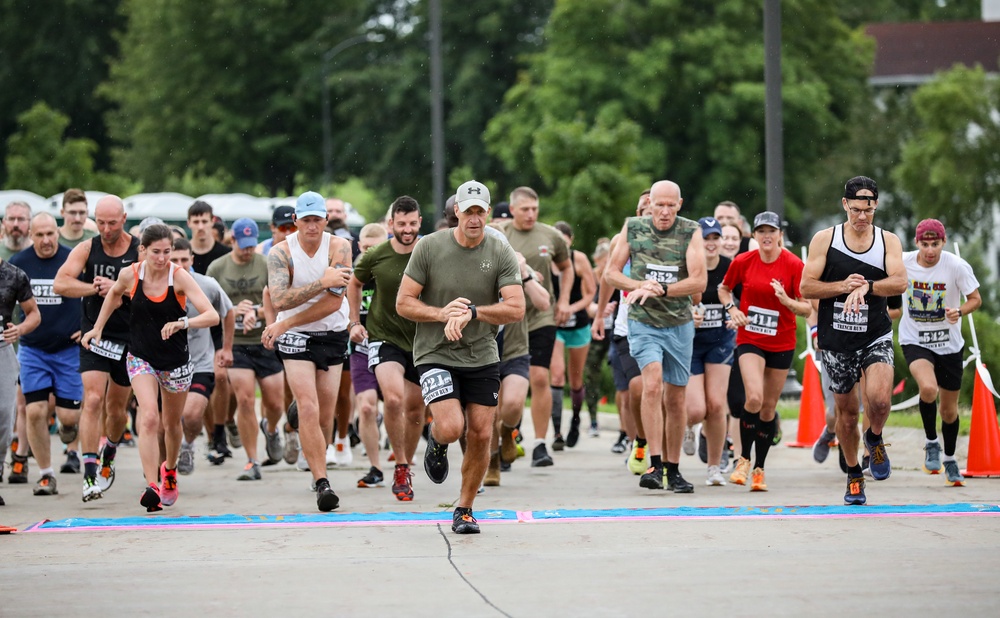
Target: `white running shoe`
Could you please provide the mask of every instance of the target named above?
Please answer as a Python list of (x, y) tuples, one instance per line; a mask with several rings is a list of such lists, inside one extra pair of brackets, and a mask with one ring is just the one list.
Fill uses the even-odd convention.
[(329, 444), (326, 450), (326, 465), (327, 469), (331, 469), (335, 467), (337, 463), (336, 450), (334, 444)]
[(706, 486), (723, 486), (727, 484), (721, 471), (719, 466), (708, 466), (708, 473), (706, 481)]
[(353, 460), (353, 456), (348, 437), (341, 438), (337, 438), (333, 446), (334, 448), (334, 460), (337, 466), (347, 466), (352, 464)]
[(296, 464), (297, 469), (301, 471), (309, 471), (310, 469), (309, 464), (303, 452), (300, 450), (297, 457)]
[(683, 451), (685, 455), (692, 456), (695, 454), (696, 450), (695, 436), (693, 427), (688, 426), (685, 431), (683, 441)]

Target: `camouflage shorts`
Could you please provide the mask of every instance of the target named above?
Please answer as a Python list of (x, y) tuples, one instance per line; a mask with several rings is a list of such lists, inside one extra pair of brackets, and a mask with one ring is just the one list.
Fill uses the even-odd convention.
[(883, 339), (859, 350), (844, 353), (827, 350), (823, 351), (823, 362), (830, 379), (830, 389), (836, 394), (849, 394), (860, 379), (863, 370), (873, 364), (878, 363), (894, 364), (894, 354), (893, 343), (891, 339)]

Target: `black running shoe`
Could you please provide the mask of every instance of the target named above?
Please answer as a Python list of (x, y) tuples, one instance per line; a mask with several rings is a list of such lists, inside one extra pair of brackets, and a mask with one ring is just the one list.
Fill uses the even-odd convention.
[(286, 412), (286, 420), (293, 430), (298, 431), (298, 412), (297, 401), (293, 401), (288, 408)]
[(320, 512), (329, 512), (336, 509), (339, 505), (339, 498), (331, 487), (326, 479), (321, 479), (317, 483), (316, 489), (317, 499), (317, 505)]
[(565, 443), (568, 448), (574, 448), (578, 442), (580, 434), (579, 428), (580, 426), (581, 420), (579, 415), (573, 415), (569, 431), (566, 437), (566, 441)]
[(452, 531), (458, 534), (480, 534), (480, 528), (477, 521), (473, 515), (471, 508), (457, 507), (453, 514), (453, 518)]
[(698, 439), (698, 445), (697, 450), (699, 458), (703, 463), (708, 464), (707, 444), (707, 440), (703, 432), (699, 432)]
[(661, 468), (650, 466), (640, 479), (640, 487), (651, 489), (663, 489), (663, 469)]
[(140, 498), (140, 505), (146, 508), (147, 512), (154, 512), (161, 511), (163, 507), (162, 506), (159, 490), (157, 486), (152, 484), (147, 486)]
[(383, 487), (384, 483), (384, 477), (381, 471), (377, 467), (372, 466), (366, 475), (357, 481), (357, 486), (361, 488)]
[(443, 483), (447, 478), (449, 471), (449, 464), (447, 454), (447, 445), (442, 445), (436, 442), (431, 434), (428, 430), (427, 435), (427, 443), (423, 463), (425, 472), (432, 482), (439, 484)]
[(536, 446), (533, 451), (531, 467), (545, 467), (552, 466), (554, 463), (551, 457), (548, 453), (544, 443), (543, 443)]
[(557, 433), (554, 438), (552, 443), (552, 447), (553, 451), (563, 451), (566, 445), (566, 441), (561, 434)]
[(677, 493), (694, 493), (694, 486), (683, 478), (679, 471), (673, 474), (667, 473), (667, 490)]
[(358, 433), (355, 423), (350, 423), (348, 429), (348, 434), (350, 446), (352, 448), (356, 447), (361, 441), (361, 439)]
[(60, 473), (64, 473), (75, 474), (80, 472), (81, 466), (80, 459), (76, 451), (66, 451), (67, 458), (60, 468)]

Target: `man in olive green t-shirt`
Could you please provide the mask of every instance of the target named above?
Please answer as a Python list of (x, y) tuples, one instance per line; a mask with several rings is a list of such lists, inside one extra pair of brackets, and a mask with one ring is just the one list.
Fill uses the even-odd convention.
[(458, 188), (455, 206), (459, 220), (457, 228), (442, 230), (426, 237), (417, 244), (403, 277), (396, 304), (398, 315), (418, 323), (413, 345), (414, 361), (420, 373), (422, 393), (434, 419), (430, 429), (424, 461), (425, 471), (434, 483), (442, 483), (448, 475), (447, 445), (458, 440), (465, 432), (467, 445), (462, 471), (461, 493), (453, 517), (452, 531), (460, 534), (479, 533), (479, 527), (472, 513), (472, 505), (488, 465), (490, 441), (499, 393), (499, 356), (496, 341), (498, 326), (523, 319), (525, 304), (518, 263), (513, 250), (501, 240), (484, 232), (490, 205), (488, 188), (475, 181), (468, 181)]
[[(417, 372), (413, 359), (413, 341), (416, 329), (415, 323), (396, 313), (396, 298), (406, 268), (416, 245), (422, 220), (419, 203), (410, 196), (401, 196), (391, 204), (389, 225), (393, 237), (362, 254), (356, 265), (346, 293), (350, 308), (349, 334), (356, 345), (368, 340), (368, 367), (373, 368), (385, 403), (384, 414), (385, 425), (396, 461), (391, 491), (399, 501), (411, 501), (413, 497), (411, 466), (424, 424), (424, 406)], [(376, 284), (365, 325), (360, 323), (360, 305), (362, 288), (372, 280)]]
[(551, 466), (553, 461), (546, 448), (545, 441), (552, 415), (552, 400), (549, 369), (558, 325), (563, 324), (569, 316), (569, 295), (573, 285), (574, 273), (568, 247), (562, 234), (551, 226), (538, 222), (539, 202), (537, 193), (529, 187), (518, 187), (510, 194), (510, 211), (514, 220), (503, 229), (514, 250), (524, 256), (529, 267), (540, 276), (542, 284), (553, 297), (552, 272), (553, 263), (561, 273), (560, 296), (553, 305), (543, 310), (528, 301), (526, 312), (529, 334), (531, 409), (535, 441), (532, 453), (532, 467)]
[(58, 228), (59, 243), (72, 249), (82, 242), (96, 236), (97, 232), (87, 228), (89, 211), (85, 192), (79, 189), (67, 189), (63, 195), (61, 213), (63, 220), (63, 225)]

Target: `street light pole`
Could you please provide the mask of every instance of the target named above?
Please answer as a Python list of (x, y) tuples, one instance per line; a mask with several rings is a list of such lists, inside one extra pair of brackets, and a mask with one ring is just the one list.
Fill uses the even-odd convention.
[(322, 57), (321, 69), (322, 75), (322, 112), (324, 185), (328, 185), (332, 182), (333, 166), (332, 124), (330, 106), (330, 96), (328, 79), (329, 65), (333, 58), (346, 49), (365, 42), (378, 42), (382, 38), (368, 34), (363, 34), (345, 40), (325, 52)]

